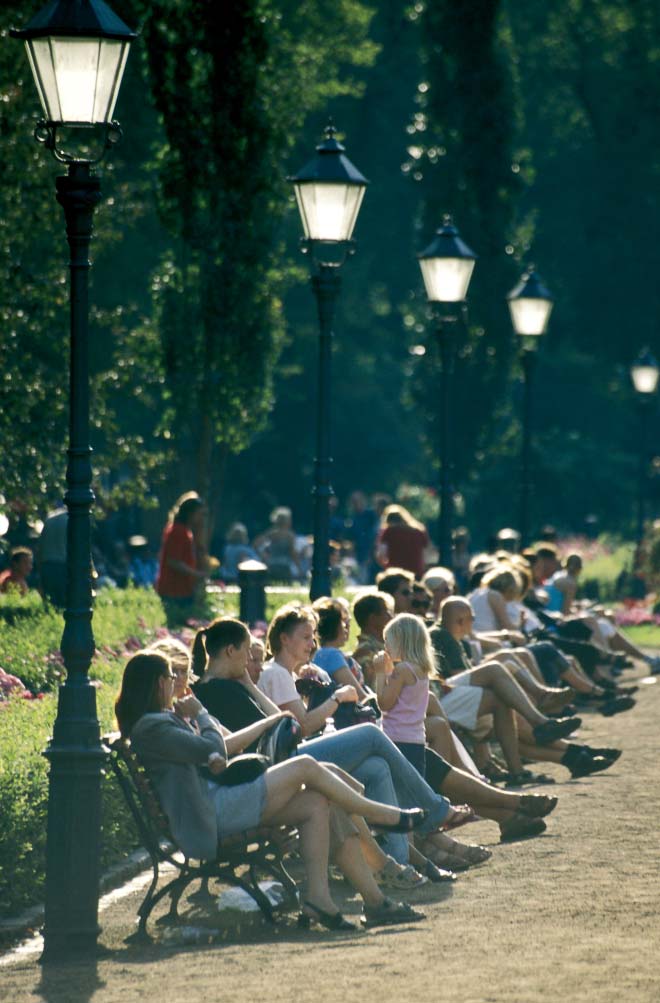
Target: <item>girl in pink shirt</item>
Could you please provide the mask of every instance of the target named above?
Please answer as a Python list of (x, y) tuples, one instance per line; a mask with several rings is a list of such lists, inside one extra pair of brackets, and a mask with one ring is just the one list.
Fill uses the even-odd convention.
[(417, 616), (407, 613), (401, 613), (388, 623), (384, 631), (385, 651), (375, 656), (373, 665), (376, 673), (376, 689), (379, 705), (383, 713), (382, 722), (384, 731), (423, 777), (425, 773), (425, 720), (429, 696), (429, 677), (435, 674), (435, 660), (429, 634), (424, 624)]

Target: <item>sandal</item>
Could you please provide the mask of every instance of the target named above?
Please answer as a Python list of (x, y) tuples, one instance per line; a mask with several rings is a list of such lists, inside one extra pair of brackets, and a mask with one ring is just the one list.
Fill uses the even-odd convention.
[(376, 926), (419, 921), (426, 918), (424, 913), (416, 910), (407, 903), (397, 902), (385, 897), (381, 905), (369, 907), (365, 904), (364, 910), (361, 921), (366, 928)]
[(299, 914), (297, 924), (300, 929), (309, 929), (312, 920), (329, 930), (336, 931), (354, 931), (359, 928), (354, 924), (345, 919), (339, 911), (335, 913), (329, 913), (321, 909), (305, 899), (303, 906), (303, 911)]
[(470, 806), (466, 805), (461, 805), (457, 806), (451, 805), (454, 815), (447, 821), (442, 823), (440, 827), (442, 831), (448, 831), (462, 826), (469, 823), (483, 821), (482, 816), (476, 814)]
[(426, 809), (415, 808), (411, 809), (400, 809), (397, 822), (389, 823), (370, 823), (371, 828), (376, 832), (383, 833), (409, 833), (423, 825), (427, 818), (427, 813)]
[(555, 779), (546, 774), (534, 774), (531, 770), (524, 769), (516, 773), (509, 773), (508, 778), (505, 785), (507, 788), (523, 786), (527, 784), (532, 785), (547, 785), (555, 783)]
[(490, 759), (481, 769), (481, 772), (486, 779), (492, 783), (504, 782), (508, 779), (509, 773)]
[(409, 891), (417, 888), (427, 883), (427, 877), (420, 873), (410, 864), (406, 865), (400, 864), (390, 856), (382, 869), (374, 875), (376, 881), (381, 888), (397, 891)]

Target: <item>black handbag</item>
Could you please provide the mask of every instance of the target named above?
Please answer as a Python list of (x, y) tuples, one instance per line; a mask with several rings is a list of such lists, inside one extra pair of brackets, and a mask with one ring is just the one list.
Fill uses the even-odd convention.
[(266, 730), (259, 739), (257, 745), (257, 753), (267, 758), (270, 764), (274, 765), (288, 759), (294, 754), (297, 747), (302, 738), (302, 729), (299, 723), (295, 718), (287, 716), (277, 721)]
[[(373, 696), (359, 703), (353, 702), (344, 702), (339, 705), (333, 716), (335, 726), (338, 730), (364, 723), (374, 723), (382, 716)], [(307, 699), (307, 710), (313, 710), (332, 696), (338, 687), (332, 682), (328, 683), (309, 677), (303, 677), (295, 681), (296, 688), (298, 693)]]

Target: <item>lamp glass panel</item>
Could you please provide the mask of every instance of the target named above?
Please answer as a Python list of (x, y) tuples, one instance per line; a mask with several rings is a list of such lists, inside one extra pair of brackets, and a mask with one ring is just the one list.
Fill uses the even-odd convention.
[(351, 239), (364, 193), (365, 187), (361, 185), (335, 184), (316, 182), (295, 184), (294, 188), (306, 239), (325, 241), (343, 241)]
[(509, 305), (514, 329), (517, 334), (524, 336), (539, 336), (545, 333), (548, 321), (553, 305), (550, 301), (538, 298), (526, 298), (523, 297), (509, 301)]
[(656, 366), (633, 366), (631, 372), (633, 383), (636, 391), (645, 394), (651, 394), (655, 392), (658, 382), (660, 371)]
[(420, 265), (428, 299), (432, 302), (461, 302), (465, 300), (475, 263), (474, 259), (437, 257), (420, 259)]
[(62, 121), (61, 117), (59, 97), (54, 71), (49, 40), (45, 38), (33, 39), (25, 42), (30, 65), (39, 96), (46, 119), (50, 121)]
[(46, 117), (49, 121), (76, 124), (94, 124), (108, 122), (113, 112), (129, 47), (126, 42), (114, 39), (87, 39), (62, 37), (37, 38), (28, 43), (30, 62)]
[(129, 50), (129, 43), (117, 40), (104, 40), (101, 46), (94, 109), (94, 122), (109, 122), (112, 118)]

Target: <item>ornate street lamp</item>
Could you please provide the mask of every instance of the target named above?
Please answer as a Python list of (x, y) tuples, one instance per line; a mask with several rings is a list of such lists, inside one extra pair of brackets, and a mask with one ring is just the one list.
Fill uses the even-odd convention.
[[(97, 947), (100, 845), (100, 778), (103, 759), (94, 689), (87, 675), (93, 654), (90, 513), (92, 502), (89, 430), (88, 315), (88, 274), (93, 212), (101, 197), (99, 179), (90, 169), (120, 137), (120, 128), (112, 117), (130, 44), (136, 36), (102, 0), (53, 0), (22, 29), (10, 34), (24, 41), (45, 118), (36, 126), (35, 135), (69, 171), (56, 179), (57, 199), (63, 207), (70, 253), (70, 413), (66, 503), (68, 511), (66, 605), (61, 650), (67, 672), (66, 681), (60, 689), (53, 736), (45, 753), (50, 763), (46, 865), (44, 961), (56, 961), (73, 954), (91, 955)], [(89, 130), (87, 138), (99, 143), (99, 155), (92, 161), (69, 151), (68, 144), (81, 136), (80, 129)]]
[(330, 522), (329, 500), (333, 493), (331, 482), (330, 428), (331, 358), (334, 313), (340, 285), (340, 268), (354, 249), (352, 235), (368, 181), (346, 157), (344, 146), (335, 139), (335, 127), (330, 122), (325, 131), (325, 138), (316, 149), (316, 156), (294, 176), (288, 179), (293, 185), (304, 232), (302, 250), (309, 254), (312, 288), (317, 301), (320, 334), (317, 415), (317, 444), (314, 480), (314, 544), (310, 593), (312, 600), (331, 593), (330, 548), (329, 528)]
[(443, 566), (452, 567), (452, 506), (450, 428), (451, 403), (450, 394), (455, 352), (454, 333), (456, 323), (462, 314), (476, 259), (476, 255), (459, 236), (450, 216), (446, 215), (432, 242), (418, 257), (428, 300), (433, 306), (441, 365), (440, 380), (439, 442), (440, 476), (440, 507), (438, 528), (439, 560)]
[(644, 349), (630, 367), (631, 379), (636, 392), (639, 406), (639, 436), (636, 525), (636, 540), (638, 544), (642, 541), (644, 534), (645, 507), (647, 488), (648, 428), (648, 418), (651, 404), (657, 389), (660, 373), (660, 369), (656, 360), (649, 350)]
[(522, 548), (529, 544), (530, 505), (532, 486), (531, 445), (532, 427), (532, 390), (533, 376), (539, 339), (545, 334), (554, 302), (550, 292), (531, 265), (517, 285), (507, 297), (514, 331), (520, 338), (521, 360), (524, 376), (523, 431), (521, 463), (520, 531)]

